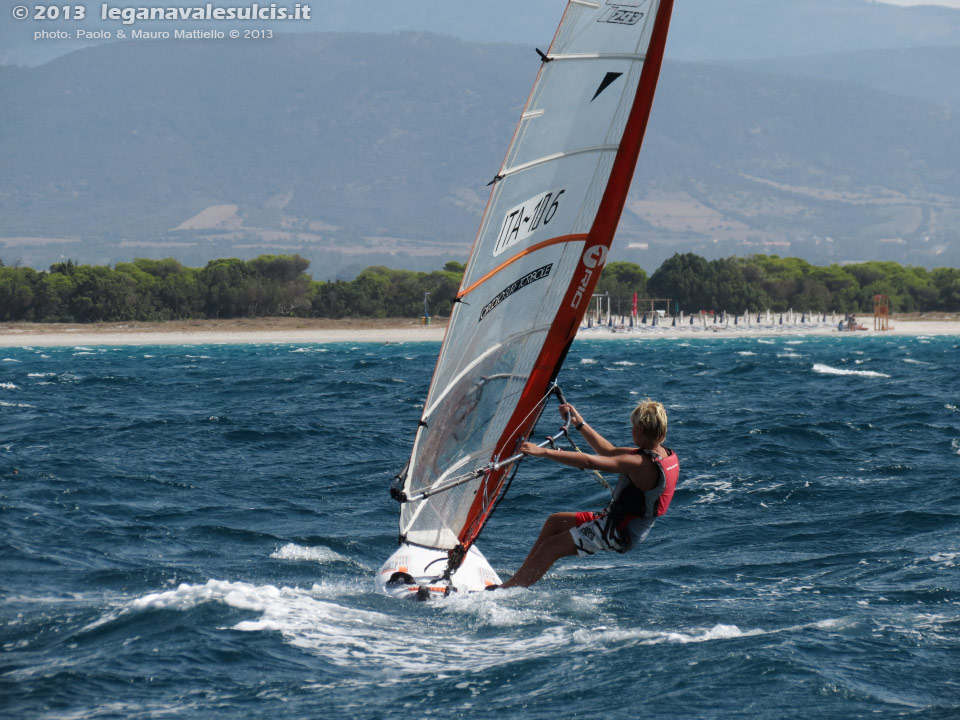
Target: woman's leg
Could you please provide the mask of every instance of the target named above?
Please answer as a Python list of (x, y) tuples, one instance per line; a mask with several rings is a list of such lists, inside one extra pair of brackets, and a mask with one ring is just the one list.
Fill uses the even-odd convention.
[(561, 512), (550, 515), (545, 522), (538, 537), (524, 562), (525, 564), (537, 551), (539, 545), (546, 539), (559, 534), (567, 532), (572, 528), (576, 526), (576, 513), (570, 512)]
[(577, 549), (569, 530), (576, 525), (575, 513), (555, 513), (547, 519), (535, 544), (519, 569), (513, 576), (501, 585), (502, 589), (517, 586), (528, 587), (539, 580), (559, 558), (577, 554)]

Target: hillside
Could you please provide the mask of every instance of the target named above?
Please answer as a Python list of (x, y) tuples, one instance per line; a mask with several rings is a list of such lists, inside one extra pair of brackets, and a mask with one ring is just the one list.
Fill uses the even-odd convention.
[[(312, 261), (315, 276), (348, 276), (370, 263), (429, 269), (466, 256), (487, 197), (487, 183), (497, 170), (539, 62), (528, 47), (466, 43), (446, 36), (410, 34), (290, 34), (256, 46), (213, 42), (180, 45), (176, 54), (164, 42), (123, 43), (87, 48), (36, 68), (3, 68), (0, 83), (7, 123), (0, 131), (0, 151), (6, 171), (0, 179), (0, 258), (41, 268), (65, 256), (92, 263), (171, 255), (193, 266), (221, 256), (253, 257), (265, 252), (298, 252)], [(960, 264), (960, 116), (946, 107), (844, 80), (776, 75), (748, 68), (673, 62), (666, 64), (643, 154), (614, 252), (651, 269), (676, 250), (697, 252), (707, 257), (757, 251), (802, 256), (811, 261), (886, 259), (925, 265)], [(932, 73), (929, 53), (903, 51), (900, 63), (918, 76)]]
[(846, 81), (956, 110), (960, 109), (960, 82), (956, 81), (960, 65), (960, 47), (920, 47), (840, 53), (823, 55), (776, 58), (730, 63), (735, 67), (752, 71), (789, 76)]

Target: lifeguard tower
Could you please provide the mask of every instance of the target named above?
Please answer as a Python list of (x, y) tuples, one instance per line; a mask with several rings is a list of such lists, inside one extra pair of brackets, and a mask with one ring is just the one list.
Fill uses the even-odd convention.
[(887, 331), (891, 329), (889, 322), (889, 297), (881, 294), (874, 295), (874, 330)]

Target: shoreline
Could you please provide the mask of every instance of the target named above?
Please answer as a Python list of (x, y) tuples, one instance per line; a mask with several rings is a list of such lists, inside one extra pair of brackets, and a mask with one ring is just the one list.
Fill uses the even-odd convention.
[[(412, 319), (358, 319), (342, 320), (286, 318), (107, 323), (0, 323), (0, 347), (120, 346), (303, 343), (316, 344), (339, 343), (441, 342), (446, 328), (445, 318), (427, 327)], [(960, 336), (960, 317), (946, 314), (915, 315), (909, 316), (891, 316), (889, 331), (875, 331), (872, 326), (872, 318), (863, 317), (860, 322), (869, 328), (863, 331), (839, 332), (835, 324), (712, 325), (671, 327), (669, 319), (660, 327), (639, 326), (613, 329), (606, 327), (581, 328), (576, 339), (611, 340), (681, 338), (705, 338), (826, 336), (849, 337), (882, 336)]]

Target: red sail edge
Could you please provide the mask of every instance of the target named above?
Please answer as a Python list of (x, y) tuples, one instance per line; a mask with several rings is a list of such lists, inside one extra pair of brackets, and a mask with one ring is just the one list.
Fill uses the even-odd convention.
[[(637, 91), (596, 217), (587, 238), (580, 263), (535, 365), (513, 414), (496, 446), (495, 457), (504, 458), (516, 452), (519, 438), (528, 436), (539, 416), (537, 407), (547, 392), (558, 370), (566, 348), (575, 336), (596, 286), (623, 210), (647, 126), (660, 73), (674, 0), (663, 0), (659, 7)], [(489, 517), (502, 484), (511, 468), (490, 472), (479, 488), (459, 537), (462, 547), (467, 550), (476, 539)], [(579, 293), (582, 300), (578, 303), (573, 302)]]

